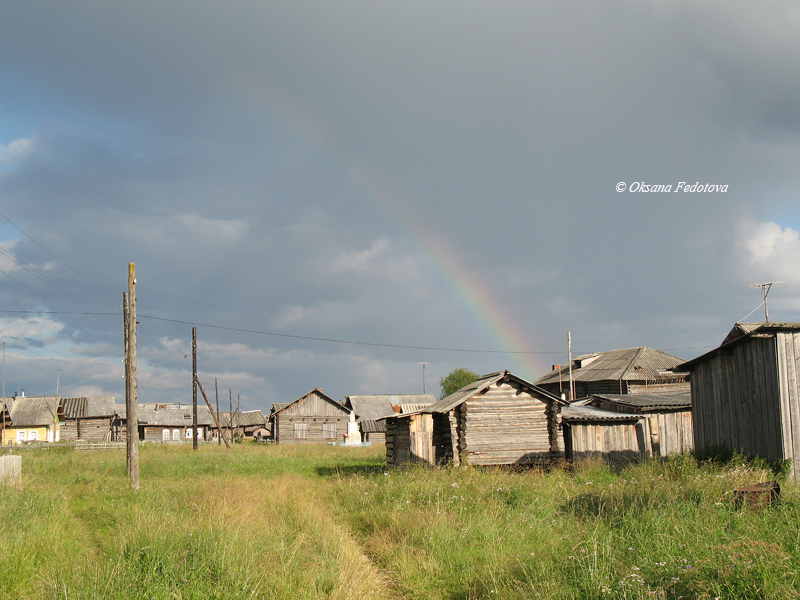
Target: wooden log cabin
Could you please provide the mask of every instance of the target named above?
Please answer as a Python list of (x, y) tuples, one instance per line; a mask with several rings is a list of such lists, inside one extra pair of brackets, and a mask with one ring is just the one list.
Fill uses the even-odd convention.
[(63, 408), (64, 420), (61, 426), (61, 440), (66, 441), (75, 440), (98, 441), (112, 441), (113, 427), (116, 416), (115, 397), (79, 397), (77, 398), (64, 398), (62, 402)]
[(335, 442), (344, 442), (351, 411), (347, 407), (324, 394), (318, 387), (307, 394), (288, 404), (277, 405), (278, 409), (271, 411), (270, 420), (274, 442), (281, 444), (301, 444)]
[(507, 371), (486, 375), (436, 403), (419, 411), (387, 417), (387, 464), (394, 466), (408, 462), (422, 462), (430, 464), (510, 465), (515, 464), (543, 464), (563, 455), (559, 440), (559, 411), (567, 402)]
[(769, 461), (791, 460), (791, 474), (795, 479), (800, 478), (800, 323), (737, 323), (719, 347), (677, 367), (690, 372), (695, 446), (699, 449), (718, 446), (762, 457)]

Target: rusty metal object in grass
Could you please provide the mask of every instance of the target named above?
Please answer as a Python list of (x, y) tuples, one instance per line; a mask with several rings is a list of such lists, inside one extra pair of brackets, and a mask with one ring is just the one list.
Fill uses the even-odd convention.
[(760, 510), (779, 502), (780, 496), (780, 486), (776, 480), (754, 484), (734, 490), (734, 503), (737, 508), (748, 507), (758, 510)]

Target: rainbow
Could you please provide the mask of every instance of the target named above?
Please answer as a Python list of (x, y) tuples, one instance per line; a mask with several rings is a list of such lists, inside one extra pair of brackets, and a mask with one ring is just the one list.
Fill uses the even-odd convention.
[[(467, 264), (441, 234), (431, 228), (429, 224), (407, 209), (408, 204), (365, 170), (353, 165), (344, 165), (340, 163), (338, 169), (347, 175), (355, 188), (382, 207), (400, 230), (414, 242), (429, 265), (448, 285), (453, 296), (496, 346), (488, 349), (507, 353), (504, 360), (514, 364), (502, 366), (531, 381), (546, 371), (532, 358), (537, 352), (530, 350), (530, 340), (520, 335), (521, 328), (515, 323), (511, 310), (496, 297), (490, 294), (492, 286), (484, 284), (481, 274)], [(327, 156), (331, 162), (336, 162), (329, 151), (324, 128), (299, 112), (295, 104), (276, 101), (273, 95), (266, 105), (271, 115), (277, 119), (294, 135), (311, 148), (317, 149)]]

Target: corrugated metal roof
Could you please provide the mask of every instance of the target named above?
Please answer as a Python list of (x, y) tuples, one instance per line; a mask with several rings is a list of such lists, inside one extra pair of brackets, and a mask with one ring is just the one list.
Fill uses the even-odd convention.
[[(580, 356), (573, 361), (572, 378), (577, 382), (612, 381), (648, 381), (652, 382), (674, 380), (685, 376), (685, 373), (676, 373), (669, 370), (685, 362), (683, 360), (667, 353), (647, 347), (636, 347)], [(569, 364), (547, 374), (536, 381), (536, 385), (548, 384), (569, 381)]]
[(65, 419), (76, 419), (106, 417), (113, 417), (115, 414), (115, 397), (79, 397), (77, 398), (65, 398), (61, 401)]
[(626, 395), (612, 394), (593, 395), (592, 398), (600, 399), (617, 404), (638, 408), (645, 410), (653, 410), (663, 408), (675, 409), (682, 408), (691, 408), (691, 393), (686, 393), (664, 394), (630, 394)]
[(434, 394), (408, 394), (404, 395), (352, 395), (346, 396), (346, 405), (354, 410), (359, 421), (373, 421), (378, 418), (393, 415), (394, 411), (392, 406), (418, 405), (422, 407), (429, 406), (436, 402)]
[(59, 411), (61, 398), (56, 396), (41, 397), (25, 396), (21, 396), (16, 398), (11, 409), (11, 420), (12, 426), (17, 427), (44, 426), (53, 425), (54, 421), (58, 421), (60, 415)]
[(583, 421), (625, 421), (638, 420), (640, 416), (629, 413), (621, 413), (604, 410), (590, 406), (572, 404), (572, 405), (562, 408), (561, 413), (562, 421), (570, 422)]

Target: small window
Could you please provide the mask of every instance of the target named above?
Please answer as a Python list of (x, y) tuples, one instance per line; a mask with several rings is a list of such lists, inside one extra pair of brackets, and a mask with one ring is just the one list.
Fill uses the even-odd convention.
[(204, 439), (203, 430), (200, 428), (198, 428), (197, 431), (197, 436), (198, 440), (202, 440)]
[(168, 429), (163, 429), (162, 432), (162, 441), (166, 441), (170, 440), (170, 430)]
[(180, 430), (178, 429), (174, 429), (172, 432), (172, 439), (175, 441), (179, 441), (180, 439)]
[(28, 440), (31, 441), (37, 441), (38, 439), (38, 431), (36, 430), (32, 430), (28, 432)]
[(191, 428), (187, 428), (185, 432), (185, 435), (186, 439), (192, 439), (192, 430)]
[(294, 439), (308, 439), (308, 423), (294, 423)]
[(330, 423), (323, 423), (322, 427), (323, 439), (329, 439), (327, 440), (336, 439), (336, 422)]
[(26, 431), (24, 430), (18, 430), (16, 440), (17, 438), (17, 442), (22, 442), (26, 441)]

